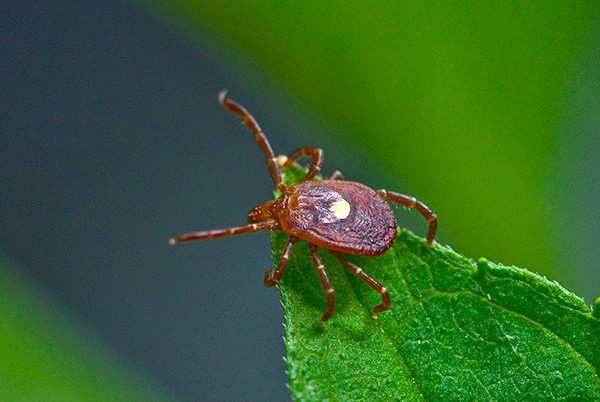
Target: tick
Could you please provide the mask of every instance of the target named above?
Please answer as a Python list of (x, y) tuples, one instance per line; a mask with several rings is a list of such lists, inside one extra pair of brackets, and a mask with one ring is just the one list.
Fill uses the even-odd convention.
[[(263, 231), (286, 231), (290, 236), (282, 252), (277, 269), (267, 271), (264, 280), (265, 287), (273, 287), (281, 281), (293, 247), (301, 239), (306, 241), (327, 297), (326, 311), (321, 320), (325, 323), (334, 313), (334, 291), (319, 254), (319, 248), (327, 249), (334, 256), (353, 274), (361, 279), (382, 297), (382, 303), (372, 308), (373, 313), (383, 312), (390, 307), (390, 297), (386, 288), (367, 274), (358, 266), (344, 257), (343, 253), (377, 257), (387, 251), (395, 241), (397, 230), (397, 222), (387, 200), (412, 208), (416, 208), (429, 223), (427, 245), (431, 246), (437, 229), (437, 218), (430, 208), (413, 197), (385, 190), (374, 190), (360, 183), (345, 180), (338, 170), (329, 179), (313, 180), (322, 167), (323, 153), (321, 149), (312, 147), (299, 148), (288, 156), (276, 158), (267, 139), (254, 118), (245, 108), (226, 97), (224, 91), (219, 94), (219, 102), (224, 108), (243, 119), (246, 126), (254, 133), (256, 142), (266, 156), (268, 169), (281, 195), (274, 201), (267, 201), (253, 209), (248, 216), (248, 225), (185, 234), (171, 239), (170, 244)], [(288, 186), (283, 182), (280, 167), (288, 167), (301, 157), (312, 157), (312, 165), (301, 182)]]

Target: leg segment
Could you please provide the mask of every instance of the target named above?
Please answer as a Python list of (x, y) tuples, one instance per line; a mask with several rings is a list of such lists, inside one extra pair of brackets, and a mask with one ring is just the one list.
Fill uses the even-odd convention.
[(310, 168), (303, 180), (305, 181), (310, 180), (320, 171), (323, 160), (323, 152), (321, 149), (312, 147), (305, 147), (297, 150), (290, 154), (285, 162), (283, 166), (288, 167), (294, 162), (301, 157), (306, 157), (311, 156), (313, 159), (313, 163)]
[(336, 170), (330, 177), (329, 179), (332, 180), (344, 180), (344, 176), (343, 175), (340, 171)]
[(423, 217), (430, 223), (427, 238), (427, 243), (430, 247), (435, 237), (437, 226), (437, 218), (431, 209), (424, 204), (413, 197), (393, 192), (389, 192), (385, 190), (377, 190), (378, 194), (383, 198), (410, 208), (416, 208)]
[(343, 265), (351, 271), (351, 273), (360, 278), (369, 286), (377, 292), (382, 296), (382, 303), (372, 308), (373, 313), (381, 312), (387, 310), (390, 306), (391, 303), (389, 294), (386, 288), (377, 281), (368, 275), (359, 267), (353, 263), (347, 260), (341, 253), (337, 251), (329, 250)]
[(323, 322), (327, 321), (332, 315), (334, 311), (334, 290), (326, 273), (325, 269), (319, 256), (317, 252), (318, 248), (315, 244), (309, 243), (309, 249), (312, 255), (313, 262), (320, 276), (323, 286), (324, 290), (328, 297), (326, 311), (320, 320)]
[(278, 188), (282, 193), (288, 188), (282, 181), (280, 169), (271, 147), (266, 137), (262, 132), (258, 124), (254, 118), (245, 108), (233, 101), (225, 98), (226, 91), (222, 91), (219, 95), (219, 101), (222, 106), (229, 111), (243, 118), (245, 124), (255, 135), (255, 140), (263, 152), (267, 157), (268, 168), (273, 179)]
[(278, 267), (276, 271), (272, 270), (268, 270), (265, 274), (264, 283), (266, 287), (272, 287), (276, 285), (280, 282), (285, 270), (286, 265), (290, 258), (291, 251), (293, 246), (298, 240), (298, 238), (292, 235), (291, 235), (286, 245), (283, 250), (279, 263)]
[(255, 223), (243, 226), (197, 232), (185, 234), (171, 239), (168, 242), (172, 245), (183, 242), (206, 239), (211, 239), (226, 236), (231, 236), (246, 233), (251, 233), (264, 230), (268, 230), (273, 231), (282, 229), (278, 221), (263, 221), (265, 222)]

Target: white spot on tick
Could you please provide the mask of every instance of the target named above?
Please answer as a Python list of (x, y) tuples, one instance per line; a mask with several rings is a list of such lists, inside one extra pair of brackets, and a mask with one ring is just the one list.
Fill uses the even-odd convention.
[(334, 202), (330, 205), (329, 210), (334, 213), (337, 218), (339, 219), (343, 219), (347, 218), (350, 212), (350, 205), (346, 200), (342, 199)]

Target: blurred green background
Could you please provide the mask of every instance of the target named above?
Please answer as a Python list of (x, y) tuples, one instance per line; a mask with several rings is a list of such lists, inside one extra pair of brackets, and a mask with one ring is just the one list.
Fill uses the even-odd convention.
[[(466, 2), (401, 2), (376, 4), (339, 2), (214, 2), (153, 0), (130, 3), (114, 1), (63, 4), (6, 2), (2, 12), (0, 99), (2, 106), (0, 244), (5, 254), (5, 286), (0, 288), (3, 304), (22, 307), (0, 310), (0, 345), (14, 356), (2, 371), (3, 400), (66, 400), (48, 386), (48, 377), (58, 390), (69, 389), (70, 400), (115, 400), (103, 384), (108, 381), (122, 400), (132, 400), (131, 394), (167, 400), (281, 400), (286, 397), (282, 335), (283, 316), (276, 292), (262, 287), (262, 273), (271, 265), (268, 235), (260, 234), (168, 248), (167, 238), (187, 231), (242, 224), (251, 208), (270, 197), (273, 188), (264, 161), (249, 132), (216, 104), (216, 95), (222, 88), (254, 114), (279, 155), (309, 144), (325, 150), (324, 174), (340, 169), (348, 179), (417, 196), (439, 215), (439, 241), (470, 257), (517, 265), (548, 276), (591, 302), (600, 294), (600, 208), (600, 6), (593, 2), (494, 3)], [(422, 236), (427, 227), (417, 213), (397, 209), (400, 222)], [(28, 323), (24, 333), (39, 332), (41, 337), (15, 345), (15, 316)], [(40, 366), (39, 361), (53, 361), (67, 355), (76, 363)], [(108, 378), (91, 375), (99, 366)]]

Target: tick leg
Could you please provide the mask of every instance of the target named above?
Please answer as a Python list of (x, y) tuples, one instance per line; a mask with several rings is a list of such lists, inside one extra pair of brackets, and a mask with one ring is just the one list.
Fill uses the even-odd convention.
[(377, 281), (368, 275), (359, 267), (355, 264), (347, 260), (339, 251), (329, 250), (343, 265), (351, 271), (351, 273), (360, 278), (369, 286), (377, 292), (382, 296), (382, 303), (372, 308), (373, 313), (378, 313), (387, 310), (390, 306), (391, 303), (389, 294), (386, 288)]
[(327, 321), (332, 315), (334, 311), (334, 290), (331, 284), (321, 260), (317, 253), (318, 248), (315, 244), (309, 243), (309, 249), (312, 255), (313, 262), (320, 276), (323, 286), (324, 290), (328, 297), (326, 311), (320, 320), (323, 322)]
[(427, 243), (430, 247), (434, 239), (438, 225), (436, 214), (427, 206), (413, 197), (385, 190), (377, 190), (378, 194), (383, 198), (410, 208), (416, 208), (423, 217), (430, 223), (427, 238)]
[(298, 240), (298, 238), (292, 235), (291, 235), (286, 245), (283, 250), (279, 263), (278, 267), (276, 271), (272, 270), (268, 270), (265, 274), (264, 283), (266, 287), (272, 287), (276, 285), (280, 282), (285, 270), (286, 265), (290, 258), (291, 251), (293, 246)]
[(336, 170), (330, 177), (329, 179), (332, 180), (344, 180), (344, 176), (343, 175), (340, 171)]
[(290, 154), (285, 162), (283, 166), (288, 167), (294, 162), (301, 157), (305, 157), (312, 156), (313, 160), (313, 163), (310, 168), (303, 180), (305, 181), (310, 180), (320, 171), (323, 160), (323, 152), (321, 149), (312, 147), (305, 147), (297, 150)]
[(225, 98), (226, 91), (222, 91), (219, 95), (219, 101), (222, 106), (229, 111), (243, 118), (245, 124), (255, 135), (255, 140), (263, 152), (267, 157), (268, 168), (273, 179), (279, 191), (283, 193), (288, 187), (283, 183), (279, 166), (269, 143), (266, 137), (262, 132), (258, 124), (254, 118), (245, 108), (233, 101)]
[(272, 231), (282, 229), (278, 221), (263, 221), (265, 222), (255, 223), (243, 226), (212, 230), (189, 233), (170, 239), (169, 242), (172, 245), (183, 242), (206, 239), (210, 239), (227, 236), (231, 236), (246, 233), (251, 233), (264, 230), (268, 230)]

